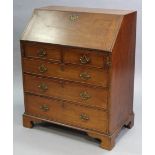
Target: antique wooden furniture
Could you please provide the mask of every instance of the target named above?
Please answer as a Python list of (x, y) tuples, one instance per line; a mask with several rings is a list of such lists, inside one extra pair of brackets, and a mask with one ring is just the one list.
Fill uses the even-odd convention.
[(21, 47), (24, 91), (25, 111), (23, 118), (23, 124), (25, 127), (32, 128), (33, 124), (37, 122), (49, 122), (73, 128), (87, 132), (88, 135), (101, 140), (101, 147), (109, 150), (112, 149), (115, 143), (115, 139), (123, 126), (131, 128), (134, 122), (133, 103), (134, 69), (135, 49), (136, 27), (136, 12), (132, 11), (105, 10), (99, 9), (73, 8), (52, 6), (36, 9), (34, 10), (33, 15), (21, 38)]

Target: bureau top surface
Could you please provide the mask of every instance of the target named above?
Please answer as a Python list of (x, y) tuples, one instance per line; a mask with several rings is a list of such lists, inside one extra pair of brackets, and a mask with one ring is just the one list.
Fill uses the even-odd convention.
[(62, 45), (96, 49), (111, 52), (121, 26), (122, 20), (124, 16), (133, 12), (134, 11), (113, 10), (95, 9), (81, 8), (77, 8), (50, 6), (51, 7), (46, 7), (35, 9), (31, 18), (20, 40), (39, 42), (54, 44), (58, 44)]

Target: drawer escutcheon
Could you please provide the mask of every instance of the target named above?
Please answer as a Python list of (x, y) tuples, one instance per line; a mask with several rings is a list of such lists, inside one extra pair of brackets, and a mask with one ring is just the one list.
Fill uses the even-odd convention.
[(86, 92), (81, 92), (80, 95), (81, 99), (86, 100), (90, 99), (92, 97)]
[(41, 73), (45, 73), (47, 71), (47, 67), (46, 66), (42, 64), (42, 65), (38, 67), (40, 68), (38, 68), (40, 72)]
[(84, 72), (80, 74), (80, 78), (83, 80), (88, 80), (92, 77), (86, 72)]
[(89, 119), (89, 118), (86, 114), (82, 113), (84, 114), (80, 114), (80, 119), (86, 121), (90, 120)]
[(37, 87), (40, 88), (42, 92), (44, 92), (48, 90), (48, 86), (44, 83), (42, 83)]
[(80, 57), (80, 63), (82, 64), (86, 64), (90, 62), (90, 58), (85, 55), (84, 55)]
[(43, 57), (47, 56), (47, 51), (46, 53), (45, 49), (41, 49), (43, 48), (39, 49), (38, 54), (39, 57)]
[(48, 105), (44, 105), (40, 106), (40, 109), (46, 112), (47, 111), (49, 111), (49, 109)]

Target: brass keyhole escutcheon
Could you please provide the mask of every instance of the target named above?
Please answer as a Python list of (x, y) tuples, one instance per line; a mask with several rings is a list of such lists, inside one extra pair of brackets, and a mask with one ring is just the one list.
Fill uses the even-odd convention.
[(90, 120), (89, 119), (89, 118), (86, 114), (82, 113), (84, 114), (80, 114), (80, 119), (86, 121)]
[(39, 57), (45, 57), (47, 54), (48, 53), (44, 50), (46, 49), (39, 49), (38, 54)]
[(48, 90), (48, 86), (44, 83), (42, 83), (37, 87), (40, 88), (41, 91), (44, 92)]
[(88, 64), (90, 62), (90, 58), (88, 56), (84, 55), (80, 57), (80, 63), (83, 64)]
[(73, 14), (69, 16), (70, 21), (76, 21), (79, 17), (77, 14)]
[(111, 65), (111, 60), (110, 56), (107, 56), (105, 59), (105, 68), (107, 68), (111, 67), (112, 63)]
[(40, 109), (46, 112), (47, 111), (49, 111), (49, 109), (48, 105), (44, 105), (40, 106)]
[(86, 100), (90, 99), (91, 97), (88, 93), (84, 91), (85, 92), (81, 92), (80, 95), (81, 99)]
[(88, 80), (92, 77), (86, 72), (84, 72), (80, 74), (80, 78), (83, 80)]
[(47, 71), (47, 67), (46, 66), (42, 64), (42, 65), (38, 67), (40, 68), (38, 68), (40, 72), (41, 73), (45, 73)]

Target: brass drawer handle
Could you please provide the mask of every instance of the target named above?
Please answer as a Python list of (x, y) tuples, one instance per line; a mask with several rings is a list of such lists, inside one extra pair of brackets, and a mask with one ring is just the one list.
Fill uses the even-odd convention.
[(73, 14), (69, 16), (69, 19), (72, 21), (76, 21), (79, 17), (77, 14)]
[(38, 68), (40, 72), (41, 73), (45, 73), (47, 71), (47, 67), (46, 66), (42, 64), (42, 65), (38, 67), (40, 68)]
[(86, 121), (90, 120), (89, 119), (89, 117), (85, 114), (80, 114), (80, 119)]
[(41, 83), (38, 87), (38, 88), (42, 89), (40, 90), (44, 92), (48, 90), (48, 86), (44, 83)]
[(86, 72), (84, 72), (80, 74), (80, 78), (83, 80), (87, 80), (91, 78), (91, 76)]
[(81, 99), (86, 100), (90, 99), (92, 97), (86, 92), (81, 92), (80, 95)]
[(44, 49), (40, 49), (38, 52), (38, 56), (41, 57), (45, 57), (47, 54), (45, 50)]
[(40, 106), (40, 109), (46, 112), (47, 111), (49, 111), (49, 109), (48, 105), (44, 105)]
[(86, 64), (90, 62), (90, 58), (85, 55), (84, 55), (80, 57), (80, 60), (81, 64)]

